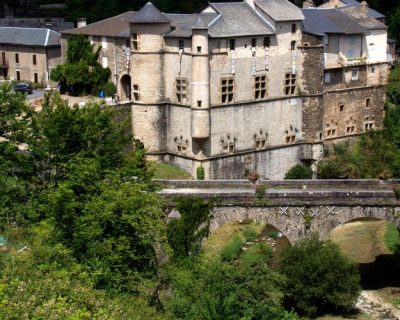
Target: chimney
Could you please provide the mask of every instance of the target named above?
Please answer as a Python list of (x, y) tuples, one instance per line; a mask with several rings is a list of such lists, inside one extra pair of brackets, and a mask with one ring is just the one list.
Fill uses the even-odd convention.
[(336, 8), (339, 6), (339, 0), (330, 0), (331, 7)]
[(368, 5), (366, 1), (365, 1), (361, 2), (361, 3), (359, 7), (360, 13), (365, 16), (368, 16)]
[(77, 22), (77, 28), (80, 28), (86, 26), (87, 22), (86, 24), (86, 18), (78, 18), (76, 24)]
[(315, 7), (315, 5), (313, 1), (314, 0), (305, 0), (303, 3), (303, 9), (305, 9)]

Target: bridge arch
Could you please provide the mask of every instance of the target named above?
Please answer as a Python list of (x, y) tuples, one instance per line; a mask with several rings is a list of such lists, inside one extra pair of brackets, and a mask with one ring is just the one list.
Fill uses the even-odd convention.
[(211, 233), (223, 225), (228, 222), (238, 221), (247, 219), (271, 225), (281, 231), (283, 235), (287, 237), (290, 243), (292, 244), (304, 238), (315, 231), (323, 237), (328, 236), (332, 230), (339, 226), (351, 221), (364, 218), (371, 218), (388, 221), (395, 224), (399, 229), (400, 223), (400, 208), (389, 206), (370, 206), (366, 207), (360, 206), (306, 206), (290, 206), (286, 207), (282, 206), (222, 206), (214, 208), (213, 217), (210, 224), (210, 231)]

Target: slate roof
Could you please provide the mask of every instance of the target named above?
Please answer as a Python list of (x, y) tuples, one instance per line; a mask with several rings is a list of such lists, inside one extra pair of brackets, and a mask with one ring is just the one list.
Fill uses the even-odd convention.
[(301, 9), (287, 0), (255, 0), (255, 5), (276, 21), (295, 21), (304, 19)]
[(360, 13), (359, 8), (358, 8), (351, 6), (346, 6), (338, 9), (343, 12), (349, 16), (353, 18), (354, 22), (355, 21), (362, 26), (367, 29), (387, 29), (387, 26), (376, 19), (370, 16), (366, 16)]
[(229, 3), (212, 3), (210, 4), (221, 16), (212, 23), (209, 27), (209, 35), (216, 38), (221, 37), (246, 36), (255, 35), (275, 34), (275, 32), (271, 26), (259, 15), (255, 11), (250, 5), (245, 2), (233, 2)]
[(308, 33), (317, 35), (321, 36), (328, 33), (351, 34), (363, 34), (368, 31), (350, 17), (338, 9), (321, 9), (311, 8), (309, 9), (302, 9), (305, 19), (303, 22), (304, 31)]
[(144, 6), (138, 11), (136, 15), (134, 15), (130, 21), (132, 23), (166, 23), (170, 22), (170, 21), (165, 14), (161, 13), (151, 2), (147, 2), (145, 6)]
[(60, 34), (52, 30), (45, 28), (32, 28), (10, 27), (0, 27), (0, 44), (12, 44), (24, 46), (47, 47), (56, 46), (60, 46)]
[(81, 34), (95, 36), (122, 37), (129, 38), (129, 22), (133, 17), (137, 13), (133, 11), (129, 11), (122, 14), (103, 20), (96, 22), (80, 28), (77, 28), (64, 31), (63, 34)]
[(171, 24), (175, 29), (164, 36), (169, 37), (180, 37), (187, 38), (192, 36), (192, 29), (197, 23), (200, 16), (203, 26), (208, 28), (210, 23), (220, 15), (216, 13), (202, 13), (200, 14), (164, 14), (171, 20)]
[[(340, 4), (339, 3), (339, 7), (348, 5), (349, 6), (356, 7), (357, 9), (360, 5), (360, 2), (359, 2), (355, 0), (339, 0)], [(368, 16), (369, 16), (376, 19), (381, 19), (385, 18), (385, 16), (379, 12), (371, 8), (368, 8)], [(323, 4), (318, 7), (321, 8), (329, 8), (333, 7), (329, 4), (329, 0)]]

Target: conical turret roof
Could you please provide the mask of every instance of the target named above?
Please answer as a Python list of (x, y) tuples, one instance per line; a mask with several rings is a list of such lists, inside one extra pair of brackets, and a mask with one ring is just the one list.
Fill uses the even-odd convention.
[(133, 17), (130, 21), (132, 23), (167, 23), (171, 21), (161, 12), (150, 2), (149, 2), (139, 10)]

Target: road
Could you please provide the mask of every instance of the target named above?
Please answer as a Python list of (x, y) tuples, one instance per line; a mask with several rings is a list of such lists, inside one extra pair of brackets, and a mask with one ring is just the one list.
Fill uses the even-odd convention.
[(46, 91), (43, 90), (34, 90), (32, 94), (27, 95), (27, 99), (29, 100), (37, 98), (42, 97), (44, 96), (44, 92)]

